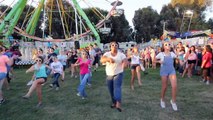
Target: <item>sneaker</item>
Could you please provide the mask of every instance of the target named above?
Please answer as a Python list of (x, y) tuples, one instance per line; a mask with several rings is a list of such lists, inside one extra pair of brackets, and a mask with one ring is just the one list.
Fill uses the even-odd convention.
[(209, 85), (209, 81), (206, 81), (206, 85)]
[(203, 79), (199, 82), (202, 82), (204, 83), (208, 80)]
[(59, 89), (59, 87), (56, 87), (56, 91), (60, 90)]
[(30, 97), (25, 95), (21, 97), (24, 99), (29, 99)]
[(40, 108), (42, 105), (42, 103), (39, 103), (35, 106), (38, 108)]
[(166, 106), (165, 107), (165, 102), (163, 101), (162, 100), (161, 98), (160, 103), (161, 108), (165, 108)]
[(81, 96), (80, 93), (75, 94), (78, 96)]
[(4, 97), (1, 101), (0, 99), (0, 105), (4, 103), (5, 101)]
[(71, 78), (75, 77), (73, 76), (75, 75), (71, 75)]
[(51, 84), (48, 86), (52, 88), (53, 86), (53, 84)]
[(177, 107), (176, 103), (173, 103), (173, 101), (171, 99), (170, 102), (174, 111), (177, 111), (178, 110)]
[(81, 99), (83, 100), (87, 98), (83, 97)]
[(88, 87), (90, 88), (92, 85), (93, 84), (87, 83)]
[(30, 80), (27, 84), (27, 86), (31, 86), (33, 84), (33, 80)]

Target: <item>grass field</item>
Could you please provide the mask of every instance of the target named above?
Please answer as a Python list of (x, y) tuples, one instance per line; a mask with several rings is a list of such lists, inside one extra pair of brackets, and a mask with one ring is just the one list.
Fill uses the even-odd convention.
[(110, 109), (110, 97), (106, 85), (104, 68), (100, 68), (98, 71), (93, 73), (93, 82), (91, 88), (87, 87), (86, 91), (88, 95), (87, 99), (83, 100), (76, 96), (76, 89), (79, 83), (79, 78), (74, 79), (67, 74), (65, 82), (60, 82), (61, 87), (59, 91), (49, 88), (50, 78), (48, 81), (43, 87), (43, 106), (40, 108), (36, 108), (37, 98), (35, 92), (29, 100), (25, 100), (21, 98), (28, 90), (26, 84), (30, 79), (32, 74), (25, 74), (25, 69), (15, 69), (16, 78), (11, 83), (11, 90), (4, 90), (4, 95), (7, 101), (0, 106), (0, 120), (104, 120), (167, 120), (213, 120), (213, 85), (211, 84), (208, 86), (200, 82), (201, 77), (195, 76), (191, 79), (185, 78), (180, 78), (178, 75), (178, 90), (177, 103), (179, 111), (175, 112), (173, 111), (169, 102), (171, 98), (171, 91), (170, 84), (166, 94), (166, 109), (161, 109), (159, 103), (160, 97), (161, 83), (158, 69), (154, 70), (150, 69), (148, 75), (142, 75), (143, 84), (140, 88), (135, 80), (135, 91), (130, 90), (130, 70), (126, 69), (122, 89), (122, 106), (123, 110), (120, 114), (116, 109)]

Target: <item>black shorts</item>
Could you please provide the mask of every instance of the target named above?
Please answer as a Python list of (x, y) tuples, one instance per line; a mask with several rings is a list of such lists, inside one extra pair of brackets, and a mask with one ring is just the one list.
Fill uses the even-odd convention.
[(196, 64), (196, 60), (188, 60), (188, 64)]
[(66, 65), (63, 65), (63, 71), (65, 71), (66, 67)]
[(99, 56), (97, 54), (94, 58), (93, 66), (94, 65), (97, 63), (98, 65), (99, 61)]
[(211, 68), (210, 67), (208, 68), (203, 68), (203, 75), (209, 77), (211, 76)]
[(35, 80), (43, 78), (45, 81), (44, 82), (48, 81), (47, 80), (47, 77), (37, 77), (39, 78), (35, 78), (37, 79)]
[(132, 65), (131, 66), (131, 70), (136, 70), (137, 67), (141, 65), (137, 64), (134, 64)]

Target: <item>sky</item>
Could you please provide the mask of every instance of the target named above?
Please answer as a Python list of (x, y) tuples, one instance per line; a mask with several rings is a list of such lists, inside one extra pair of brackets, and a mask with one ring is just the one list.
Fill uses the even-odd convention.
[[(132, 21), (132, 20), (134, 16), (135, 11), (139, 9), (139, 8), (143, 8), (148, 6), (152, 6), (152, 7), (155, 11), (156, 9), (159, 14), (163, 5), (167, 5), (171, 0), (119, 0), (123, 3), (122, 5), (117, 7), (118, 8), (126, 10), (124, 12), (126, 18), (129, 22), (130, 26), (133, 26)], [(88, 7), (88, 5), (91, 6), (98, 7), (102, 9), (110, 11), (109, 10), (113, 7), (110, 4), (110, 2), (112, 2), (115, 0), (77, 0), (82, 8)], [(213, 6), (210, 13), (210, 11), (206, 12), (206, 18), (209, 19), (209, 18), (213, 18)], [(11, 4), (13, 0), (3, 0), (5, 2), (1, 3), (2, 0), (1, 0), (0, 0), (0, 4)], [(31, 0), (27, 0), (30, 2), (33, 1)], [(34, 1), (38, 1), (39, 0), (32, 0)], [(14, 0), (17, 1), (19, 0)], [(85, 1), (87, 2), (82, 2)]]

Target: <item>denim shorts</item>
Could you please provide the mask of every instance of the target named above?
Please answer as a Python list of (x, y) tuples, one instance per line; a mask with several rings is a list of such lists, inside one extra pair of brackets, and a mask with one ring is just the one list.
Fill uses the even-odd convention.
[(0, 73), (0, 80), (2, 80), (6, 77), (7, 73)]

